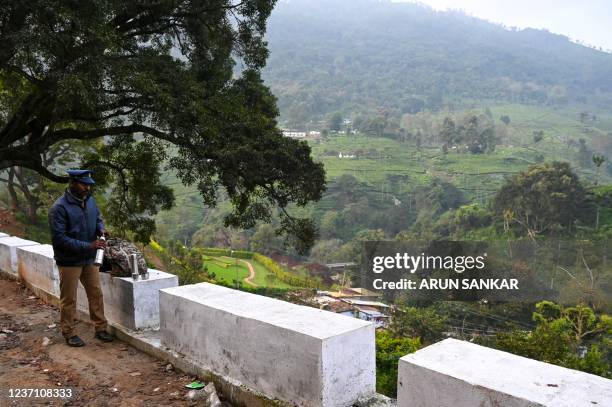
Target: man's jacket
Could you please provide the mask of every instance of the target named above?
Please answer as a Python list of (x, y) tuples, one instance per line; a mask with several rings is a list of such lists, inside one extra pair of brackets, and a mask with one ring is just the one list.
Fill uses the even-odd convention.
[(49, 212), (49, 222), (52, 238), (52, 242), (56, 263), (60, 266), (78, 266), (92, 264), (95, 259), (95, 250), (90, 248), (91, 241), (96, 240), (101, 231), (105, 229), (100, 212), (91, 194), (83, 200), (77, 198), (67, 190), (53, 205)]

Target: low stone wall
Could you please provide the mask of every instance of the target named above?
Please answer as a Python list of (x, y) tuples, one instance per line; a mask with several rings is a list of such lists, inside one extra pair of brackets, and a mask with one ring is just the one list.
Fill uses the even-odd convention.
[(58, 298), (60, 297), (59, 274), (58, 269), (54, 259), (53, 246), (46, 244), (43, 245), (24, 246), (17, 248), (18, 273), (21, 280), (25, 281), (30, 286), (42, 291), (47, 295)]
[[(100, 277), (104, 300), (105, 314), (108, 321), (133, 330), (159, 328), (159, 289), (178, 286), (178, 277), (174, 275), (153, 269), (149, 269), (149, 280), (134, 280), (130, 277), (113, 277), (107, 273), (100, 273)], [(77, 309), (87, 315), (89, 309), (85, 289), (79, 282), (77, 297)]]
[(256, 390), (300, 406), (349, 406), (357, 401), (375, 395), (375, 350), (374, 327), (372, 323), (328, 312), (206, 283), (160, 290), (160, 316), (162, 344), (189, 357), (218, 374), (231, 377)]
[(40, 243), (11, 236), (0, 237), (0, 270), (8, 273), (17, 276), (18, 272), (17, 249), (19, 247), (37, 245)]
[[(105, 314), (109, 322), (133, 330), (159, 328), (159, 289), (178, 286), (178, 280), (177, 276), (154, 269), (149, 269), (149, 280), (134, 280), (130, 277), (123, 278), (113, 277), (107, 273), (100, 273), (100, 277), (104, 300)], [(3, 271), (19, 277), (30, 289), (50, 303), (59, 304), (60, 289), (58, 268), (55, 263), (52, 245), (43, 245), (30, 241), (13, 237), (0, 237), (0, 262)], [(88, 321), (88, 303), (84, 287), (79, 282), (77, 294), (77, 308), (81, 319)], [(11, 265), (14, 260), (16, 265), (14, 273)]]
[[(163, 357), (193, 374), (207, 375), (224, 389), (224, 394), (237, 406), (297, 405), (322, 407), (369, 406), (389, 406), (393, 403), (385, 398), (370, 399), (375, 390), (375, 340), (373, 323), (206, 283), (178, 287), (178, 277), (150, 268), (148, 281), (117, 278), (105, 273), (100, 273), (107, 317), (118, 336), (155, 355)], [(462, 341), (448, 339), (401, 358), (399, 364), (397, 406), (402, 407), (464, 407), (612, 406), (612, 380), (544, 363)], [(59, 296), (59, 273), (54, 261), (52, 246), (0, 234), (0, 271), (14, 278), (19, 278), (40, 297), (57, 304)], [(79, 283), (77, 307), (83, 320), (88, 320), (86, 294)]]
[(612, 405), (612, 381), (598, 376), (545, 363), (463, 341), (447, 339), (400, 358), (398, 373), (398, 407), (477, 407), (534, 407), (548, 406), (553, 407), (608, 406)]

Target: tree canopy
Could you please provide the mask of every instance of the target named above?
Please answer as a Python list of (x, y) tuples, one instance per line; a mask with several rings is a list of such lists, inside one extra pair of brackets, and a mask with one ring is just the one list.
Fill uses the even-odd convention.
[(508, 180), (497, 193), (494, 199), (493, 206), (495, 213), (507, 224), (517, 225), (532, 237), (541, 234), (551, 234), (563, 228), (569, 228), (577, 218), (579, 209), (583, 206), (586, 192), (579, 179), (572, 171), (568, 163), (560, 162), (553, 162), (532, 166)]
[[(162, 164), (175, 171), (184, 185), (196, 185), (206, 205), (214, 205), (220, 188), (226, 189), (234, 210), (225, 220), (226, 225), (253, 227), (258, 220), (269, 220), (275, 208), (281, 208), (281, 231), (292, 231), (304, 248), (311, 244), (315, 231), (310, 221), (291, 217), (285, 209), (292, 202), (302, 206), (321, 197), (325, 182), (323, 166), (312, 161), (307, 144), (282, 137), (276, 122), (278, 111), (275, 98), (259, 77), (268, 54), (263, 35), (275, 0), (163, 0), (152, 2), (127, 2), (112, 0), (61, 1), (57, 0), (10, 0), (0, 10), (0, 131), (0, 170), (16, 166), (29, 169), (53, 181), (66, 182), (57, 164), (44, 162), (43, 156), (50, 148), (77, 140), (104, 139), (108, 146), (74, 164), (89, 165), (115, 174), (113, 180), (119, 185), (113, 198), (133, 201), (122, 209), (154, 214), (157, 206), (172, 205), (172, 193), (160, 184), (159, 171)], [(142, 231), (143, 238), (152, 231), (150, 226)], [(143, 223), (132, 219), (133, 228)]]

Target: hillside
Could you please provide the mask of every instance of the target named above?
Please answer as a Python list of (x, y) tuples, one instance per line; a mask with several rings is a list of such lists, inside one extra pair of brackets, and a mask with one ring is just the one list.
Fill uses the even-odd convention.
[[(264, 79), (278, 98), (281, 126), (307, 130), (328, 130), (333, 116), (340, 117), (338, 132), (324, 132), (323, 137), (308, 140), (315, 159), (325, 165), (328, 188), (321, 201), (294, 212), (314, 218), (321, 235), (309, 258), (318, 262), (344, 261), (358, 256), (358, 240), (392, 238), (404, 232), (421, 237), (448, 236), (447, 220), (462, 213), (461, 205), (470, 205), (483, 220), (481, 231), (455, 230), (454, 237), (487, 239), (495, 234), (488, 210), (491, 199), (508, 178), (534, 164), (555, 161), (568, 162), (586, 186), (609, 184), (612, 179), (612, 116), (605, 101), (612, 101), (612, 55), (573, 43), (568, 38), (538, 30), (512, 30), (455, 12), (436, 12), (421, 5), (365, 0), (296, 0), (279, 2), (269, 22), (267, 37), (270, 53)], [(230, 208), (224, 192), (220, 192), (218, 208), (204, 208), (195, 187), (185, 188), (172, 174), (166, 174), (166, 183), (175, 189), (178, 206), (157, 216), (158, 236), (202, 247), (265, 248), (269, 254), (287, 251), (269, 226), (263, 224), (246, 231), (224, 229), (222, 219)], [(598, 220), (585, 213), (576, 223), (583, 228), (593, 228)], [(457, 132), (445, 141), (445, 119), (454, 121)], [(593, 153), (609, 157), (599, 169), (592, 163)], [(612, 219), (610, 212), (601, 211), (601, 225)], [(488, 138), (483, 149), (474, 139), (474, 135)]]
[(398, 117), (405, 113), (415, 113), (423, 109), (436, 110), (443, 108), (460, 109), (492, 101), (552, 105), (556, 106), (579, 105), (595, 110), (607, 106), (612, 99), (612, 55), (573, 43), (566, 37), (535, 29), (512, 30), (455, 12), (437, 12), (422, 5), (364, 0), (294, 0), (279, 2), (269, 21), (266, 39), (269, 43), (270, 55), (265, 73), (265, 80), (278, 98), (283, 123), (290, 127), (319, 128), (332, 112), (339, 111), (347, 118), (382, 113)]

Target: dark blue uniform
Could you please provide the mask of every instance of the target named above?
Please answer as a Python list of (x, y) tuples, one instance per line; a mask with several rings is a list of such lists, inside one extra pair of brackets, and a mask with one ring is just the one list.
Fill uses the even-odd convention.
[(83, 200), (78, 199), (67, 190), (64, 195), (57, 200), (49, 211), (49, 221), (52, 237), (52, 242), (56, 263), (60, 266), (80, 266), (92, 264), (95, 258), (95, 250), (90, 249), (90, 245), (101, 233), (105, 227), (94, 199), (91, 195)]

